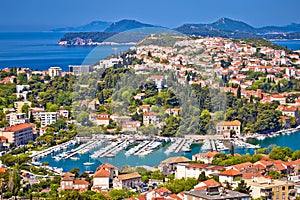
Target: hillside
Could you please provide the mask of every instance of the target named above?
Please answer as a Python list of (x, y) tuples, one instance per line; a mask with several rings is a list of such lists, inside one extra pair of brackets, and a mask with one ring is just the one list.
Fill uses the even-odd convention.
[(101, 21), (94, 21), (88, 24), (76, 27), (72, 27), (58, 28), (52, 30), (52, 31), (61, 32), (99, 32), (103, 31), (112, 24), (111, 22)]
[(154, 25), (142, 23), (135, 20), (131, 20), (125, 19), (120, 21), (112, 23), (110, 26), (105, 29), (105, 32), (122, 32), (127, 31), (133, 29), (145, 27), (155, 27)]

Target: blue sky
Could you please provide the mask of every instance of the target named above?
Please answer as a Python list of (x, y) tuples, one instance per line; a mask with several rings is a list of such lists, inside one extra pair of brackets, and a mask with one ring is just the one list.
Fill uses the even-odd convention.
[(173, 28), (185, 23), (210, 23), (222, 17), (227, 17), (243, 21), (253, 26), (258, 27), (268, 25), (284, 25), (292, 23), (300, 23), (300, 0), (246, 0), (156, 0), (61, 0), (1, 0), (0, 5), (0, 30), (36, 30), (40, 29), (43, 30), (56, 27), (75, 26), (85, 24), (94, 20), (113, 21), (124, 19), (135, 19), (142, 22), (160, 25)]

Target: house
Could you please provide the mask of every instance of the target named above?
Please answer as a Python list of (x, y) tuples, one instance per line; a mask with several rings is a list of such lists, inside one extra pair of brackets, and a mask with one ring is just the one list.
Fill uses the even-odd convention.
[(138, 107), (137, 112), (138, 114), (143, 113), (150, 112), (151, 110), (151, 105), (142, 105)]
[(169, 108), (171, 109), (167, 109), (165, 112), (166, 114), (174, 116), (174, 117), (179, 115), (180, 113), (180, 109), (176, 108)]
[(278, 101), (281, 105), (286, 104), (286, 99), (283, 95), (279, 94), (273, 94), (272, 96), (271, 94), (270, 100), (273, 101)]
[(75, 175), (69, 172), (65, 173), (64, 173), (61, 178), (60, 185), (60, 189), (63, 190), (73, 190), (73, 182), (75, 178)]
[(159, 121), (159, 117), (157, 113), (153, 112), (146, 112), (143, 116), (143, 123), (145, 126), (149, 126), (150, 124), (154, 124), (153, 125), (158, 123)]
[(240, 180), (242, 178), (242, 174), (241, 172), (234, 169), (230, 169), (223, 171), (219, 173), (219, 180), (221, 183), (225, 183), (227, 182), (231, 184), (238, 179)]
[(208, 180), (201, 182), (194, 186), (194, 190), (203, 190), (209, 187), (216, 186), (220, 186), (220, 183), (219, 183), (213, 179), (208, 179)]
[(154, 76), (150, 76), (149, 79), (150, 80), (154, 81), (158, 89), (159, 92), (163, 87), (164, 85), (164, 77), (159, 75), (152, 75)]
[(133, 122), (129, 122), (122, 124), (122, 131), (136, 132), (141, 125), (141, 122), (139, 121), (135, 121)]
[(246, 179), (245, 181), (250, 188), (251, 188), (251, 192), (250, 194), (252, 198), (258, 198), (262, 197), (268, 199), (288, 200), (290, 197), (295, 195), (295, 189), (294, 191), (295, 184), (289, 181), (275, 180), (269, 178), (261, 177), (255, 177), (252, 179)]
[(114, 188), (119, 189), (130, 189), (139, 187), (142, 183), (141, 175), (137, 172), (133, 172), (133, 173), (118, 175), (118, 176), (114, 178), (113, 185)]
[(9, 127), (4, 128), (4, 129), (0, 135), (6, 137), (9, 143), (17, 146), (27, 144), (31, 139), (33, 142), (33, 128), (37, 125), (30, 123), (22, 123), (24, 124), (20, 124)]
[(28, 117), (27, 119), (26, 113), (20, 113), (12, 112), (14, 113), (10, 113), (6, 115), (6, 119), (9, 125), (9, 126), (13, 126), (18, 124), (27, 123), (29, 122)]
[(231, 138), (233, 135), (234, 134), (237, 136), (239, 136), (241, 132), (241, 122), (237, 120), (233, 120), (235, 121), (227, 121), (219, 122), (216, 127), (217, 131), (217, 134), (222, 135), (226, 138)]
[(152, 200), (157, 199), (157, 200), (161, 199), (165, 199), (167, 197), (172, 194), (172, 192), (166, 188), (164, 187), (160, 187), (162, 188), (156, 188), (158, 189), (151, 190), (146, 193), (146, 200)]
[(295, 117), (298, 122), (299, 120), (299, 111), (297, 106), (287, 106), (280, 105), (277, 109), (281, 111), (283, 115), (291, 117)]
[(5, 136), (0, 136), (0, 151), (2, 151), (6, 148), (9, 147), (10, 143), (9, 145), (8, 138), (4, 137)]
[(59, 67), (50, 67), (48, 71), (49, 76), (52, 78), (58, 76), (62, 76), (62, 69)]
[(144, 100), (146, 98), (146, 94), (144, 93), (139, 93), (133, 97), (135, 98), (133, 99), (138, 100)]
[(32, 103), (29, 101), (15, 101), (14, 104), (14, 108), (16, 108), (17, 112), (21, 113), (22, 112), (22, 108), (24, 105), (28, 105), (30, 108)]
[(176, 169), (176, 165), (182, 163), (187, 163), (191, 161), (191, 160), (187, 158), (182, 156), (177, 156), (179, 157), (172, 157), (168, 158), (165, 160), (164, 160), (159, 164), (158, 169), (163, 172), (164, 175), (166, 175), (174, 173)]
[(206, 164), (207, 164), (211, 163), (215, 155), (219, 154), (219, 152), (215, 151), (212, 151), (204, 153), (199, 153), (192, 156), (192, 160), (195, 161), (202, 161)]
[(102, 117), (98, 116), (96, 122), (98, 126), (102, 125), (107, 126), (109, 125), (110, 121), (109, 117)]
[(113, 186), (113, 179), (118, 176), (118, 168), (108, 163), (104, 163), (97, 168), (94, 174), (93, 181), (93, 188), (109, 189), (110, 188)]
[(219, 173), (225, 169), (225, 167), (216, 165), (206, 164), (190, 164), (184, 163), (186, 164), (178, 164), (176, 165), (175, 174), (175, 178), (179, 179), (184, 178), (198, 178), (201, 173), (204, 172), (206, 176), (218, 175)]
[(251, 198), (251, 196), (247, 194), (242, 193), (226, 189), (220, 186), (210, 186), (212, 187), (208, 187), (204, 190), (194, 190), (183, 193), (185, 194), (185, 200), (232, 200), (250, 200)]
[(57, 111), (57, 116), (61, 116), (66, 119), (70, 118), (69, 117), (69, 111), (67, 110), (61, 109)]
[(65, 173), (64, 173), (61, 178), (60, 186), (59, 190), (77, 190), (86, 191), (88, 188), (89, 184), (90, 183), (84, 180), (77, 180), (75, 179), (75, 175), (69, 172)]
[(41, 127), (44, 127), (50, 125), (54, 123), (56, 123), (57, 119), (57, 113), (55, 112), (40, 112), (39, 115), (39, 119), (41, 123)]

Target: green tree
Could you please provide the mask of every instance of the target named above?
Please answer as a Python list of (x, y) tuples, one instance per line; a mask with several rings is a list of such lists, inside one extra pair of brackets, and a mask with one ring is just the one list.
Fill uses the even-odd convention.
[(300, 159), (300, 150), (297, 150), (293, 152), (292, 156), (292, 160), (295, 160)]
[(274, 147), (271, 151), (269, 155), (270, 158), (274, 160), (278, 160), (287, 161), (288, 159), (288, 158), (292, 157), (293, 152), (292, 151), (290, 148), (286, 147)]
[(205, 173), (203, 170), (200, 175), (198, 177), (198, 182), (202, 182), (207, 180), (207, 176), (206, 178)]
[(250, 186), (247, 186), (247, 183), (243, 180), (241, 180), (238, 184), (237, 188), (234, 190), (236, 191), (247, 194), (250, 194)]

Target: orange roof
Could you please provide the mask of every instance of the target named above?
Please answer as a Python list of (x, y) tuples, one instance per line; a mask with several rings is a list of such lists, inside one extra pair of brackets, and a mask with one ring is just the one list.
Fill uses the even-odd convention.
[(9, 139), (4, 136), (0, 136), (0, 141), (4, 141)]
[(212, 186), (220, 186), (220, 184), (216, 181), (213, 179), (209, 179), (205, 181), (202, 182), (207, 186), (209, 187)]
[(233, 169), (230, 169), (222, 172), (220, 172), (220, 175), (227, 176), (237, 176), (242, 175), (242, 173), (238, 171)]
[(158, 114), (154, 112), (147, 112), (143, 115), (146, 116), (158, 116)]
[(169, 196), (174, 199), (178, 200), (182, 200), (183, 199), (179, 197), (175, 194), (170, 194)]
[(171, 194), (172, 192), (166, 188), (165, 187), (161, 187), (161, 188), (154, 189), (155, 192), (161, 195), (163, 195), (165, 193)]
[(270, 97), (275, 98), (285, 98), (283, 95), (279, 94), (274, 94)]
[(35, 127), (36, 125), (32, 123), (22, 123), (24, 124), (20, 124), (9, 127), (6, 127), (3, 132), (14, 132), (29, 128)]
[(259, 173), (243, 173), (243, 174), (242, 178), (245, 179), (252, 179), (254, 177), (258, 177), (263, 176)]
[(89, 183), (87, 181), (83, 180), (74, 180), (74, 182), (72, 183), (79, 185), (88, 185)]
[(95, 177), (109, 177), (110, 176), (110, 172), (104, 169), (102, 169), (100, 170), (95, 172), (94, 178)]
[(141, 178), (141, 175), (137, 172), (132, 172), (134, 173), (120, 175), (117, 177), (121, 180), (126, 180), (138, 178)]
[(6, 168), (0, 168), (0, 173), (4, 173), (9, 169)]
[(286, 169), (282, 164), (278, 163), (274, 163), (274, 166), (276, 169), (281, 171)]
[(240, 126), (241, 124), (241, 122), (237, 120), (233, 120), (235, 121), (227, 121), (221, 122), (216, 125), (220, 126)]
[(250, 162), (244, 162), (246, 163), (242, 163), (231, 166), (233, 167), (237, 170), (240, 171), (248, 167), (252, 166), (252, 163)]
[(214, 156), (221, 153), (218, 153), (220, 152), (215, 151), (211, 151), (203, 154), (201, 155), (209, 158), (215, 157)]

